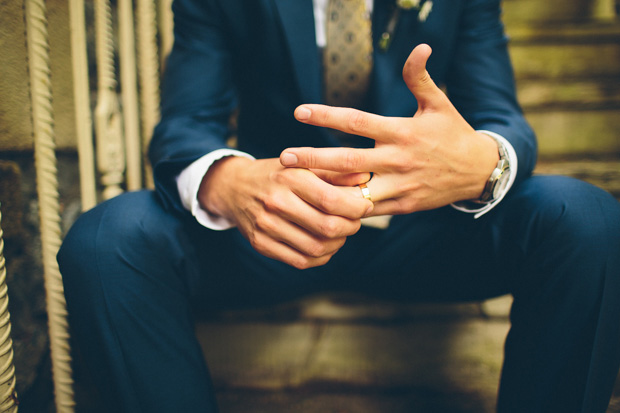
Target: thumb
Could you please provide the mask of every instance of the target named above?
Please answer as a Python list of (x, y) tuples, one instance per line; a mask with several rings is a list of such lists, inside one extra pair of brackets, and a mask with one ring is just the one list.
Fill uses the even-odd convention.
[(415, 97), (418, 102), (419, 109), (422, 109), (435, 106), (435, 103), (443, 102), (446, 97), (444, 93), (437, 87), (426, 69), (426, 64), (432, 52), (431, 46), (424, 44), (420, 44), (411, 52), (403, 68), (403, 78), (408, 87)]

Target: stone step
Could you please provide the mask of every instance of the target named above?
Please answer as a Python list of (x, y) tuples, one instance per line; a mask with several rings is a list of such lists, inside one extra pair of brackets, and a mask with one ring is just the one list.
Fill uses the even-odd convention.
[(546, 159), (542, 158), (538, 163), (534, 173), (563, 175), (570, 176), (589, 182), (606, 190), (620, 200), (620, 162), (617, 158), (613, 159), (598, 159), (594, 158), (576, 159)]
[(483, 411), (491, 411), (495, 399), (501, 366), (503, 342), (508, 330), (508, 321), (473, 319), (445, 321), (421, 321), (385, 326), (380, 325), (318, 322), (274, 323), (202, 323), (196, 328), (216, 387), (221, 391), (239, 389), (260, 391), (299, 390), (323, 391), (327, 389), (370, 389), (386, 391), (404, 389), (441, 389), (445, 391), (475, 394), (477, 399), (485, 401)]
[(207, 322), (229, 322), (236, 323), (259, 322), (270, 322), (283, 323), (301, 321), (308, 323), (317, 322), (366, 324), (391, 324), (416, 321), (443, 320), (453, 320), (479, 318), (485, 319), (496, 318), (504, 319), (508, 317), (512, 301), (509, 296), (503, 296), (481, 302), (457, 303), (444, 304), (440, 303), (408, 303), (388, 301), (373, 298), (358, 294), (337, 293), (333, 294), (322, 294), (271, 307), (247, 310), (231, 310), (219, 313), (204, 315), (201, 320)]
[(448, 304), (411, 304), (388, 302), (353, 294), (334, 294), (316, 296), (264, 310), (227, 311), (198, 324), (196, 330), (213, 377), (223, 411), (291, 411), (291, 403), (299, 412), (326, 411), (316, 406), (356, 405), (362, 402), (367, 409), (342, 410), (359, 412), (410, 411), (401, 406), (435, 407), (435, 411), (456, 412), (460, 411), (483, 412), (493, 410), (501, 366), (503, 342), (508, 329), (508, 314), (512, 299), (506, 296), (480, 303)]
[(581, 154), (620, 154), (620, 43), (620, 22), (600, 23), (572, 23), (542, 25), (534, 23), (509, 26), (507, 32), (511, 38), (510, 53), (514, 65), (518, 96), (527, 118), (537, 133), (539, 140), (539, 151), (542, 156), (575, 156)]
[(617, 13), (614, 9), (614, 0), (575, 0), (571, 1), (561, 0), (504, 0), (502, 4), (504, 21), (507, 25), (544, 23), (545, 24), (576, 22), (581, 22), (595, 20), (611, 20), (617, 17)]
[(495, 410), (488, 408), (489, 400), (480, 400), (477, 394), (464, 393), (449, 389), (435, 388), (405, 389), (391, 389), (387, 391), (380, 389), (347, 389), (338, 388), (321, 391), (312, 391), (308, 390), (294, 391), (257, 392), (253, 391), (222, 391), (217, 394), (221, 413), (315, 413), (319, 412), (332, 413), (409, 413), (413, 412), (454, 413), (489, 413)]
[(525, 116), (537, 134), (539, 146), (539, 154), (544, 157), (560, 157), (565, 156), (574, 158), (581, 156), (620, 156), (620, 110), (616, 109), (602, 110), (558, 110), (531, 110), (525, 112)]
[(568, 79), (617, 78), (620, 67), (620, 35), (614, 41), (597, 41), (593, 38), (591, 42), (576, 42), (558, 43), (544, 42), (520, 43), (515, 41), (510, 44), (510, 53), (514, 65), (515, 75), (518, 82), (522, 79)]
[(554, 110), (580, 111), (613, 110), (620, 110), (620, 76), (606, 77), (582, 79), (519, 79), (517, 83), (517, 92), (519, 101), (525, 112), (534, 112)]

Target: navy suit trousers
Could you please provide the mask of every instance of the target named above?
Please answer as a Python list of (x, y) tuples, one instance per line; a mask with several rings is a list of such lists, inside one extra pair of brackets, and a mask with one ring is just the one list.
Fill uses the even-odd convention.
[(85, 213), (72, 227), (58, 255), (75, 342), (112, 412), (215, 412), (217, 408), (207, 366), (194, 333), (194, 315), (199, 311), (272, 304), (323, 291), (358, 291), (389, 299), (413, 301), (455, 301), (478, 300), (509, 293), (514, 297), (498, 400), (499, 412), (605, 412), (620, 363), (620, 203), (597, 187), (569, 178), (536, 176), (515, 187), (497, 207), (479, 219), (449, 207), (394, 217), (388, 229), (361, 228), (325, 266), (301, 271), (257, 254), (237, 230), (213, 231), (200, 226), (189, 214), (180, 216), (163, 209), (155, 193), (148, 191), (123, 194)]

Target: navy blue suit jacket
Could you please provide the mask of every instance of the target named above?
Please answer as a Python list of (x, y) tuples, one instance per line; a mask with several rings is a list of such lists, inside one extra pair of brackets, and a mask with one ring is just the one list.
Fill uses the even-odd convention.
[[(315, 39), (312, 0), (176, 0), (173, 6), (175, 17), (175, 44), (166, 64), (162, 92), (162, 118), (155, 130), (150, 149), (150, 158), (154, 168), (156, 188), (167, 207), (182, 210), (174, 178), (185, 167), (208, 152), (226, 147), (231, 112), (238, 107), (238, 148), (260, 158), (278, 156), (283, 149), (294, 146), (338, 146), (338, 142), (327, 130), (299, 123), (293, 117), (294, 108), (301, 103), (322, 103), (321, 62)], [(434, 0), (433, 9), (425, 22), (419, 22), (415, 11), (402, 12), (390, 49), (382, 53), (376, 45), (395, 6), (395, 0), (375, 0), (373, 16), (374, 66), (368, 100), (362, 109), (386, 116), (413, 116), (418, 105), (402, 79), (402, 67), (411, 50), (420, 43), (428, 43), (434, 50), (427, 67), (436, 84), (445, 86), (450, 99), (459, 111), (474, 128), (493, 131), (507, 138), (516, 150), (519, 162), (517, 182), (531, 174), (536, 158), (536, 140), (516, 101), (513, 74), (507, 50), (507, 41), (500, 18), (500, 0)]]

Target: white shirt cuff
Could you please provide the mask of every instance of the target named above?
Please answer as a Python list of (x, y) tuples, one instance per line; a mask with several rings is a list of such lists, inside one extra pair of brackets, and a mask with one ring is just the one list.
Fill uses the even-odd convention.
[(501, 194), (493, 201), (478, 208), (472, 207), (476, 204), (455, 203), (451, 204), (452, 207), (460, 211), (468, 213), (475, 213), (474, 218), (476, 219), (482, 216), (494, 208), (505, 196), (509, 191), (513, 184), (517, 174), (518, 162), (516, 152), (511, 144), (502, 136), (494, 132), (483, 130), (479, 130), (476, 132), (487, 134), (495, 140), (503, 144), (506, 150), (510, 167), (510, 175), (508, 183)]
[(203, 178), (206, 174), (213, 163), (225, 157), (232, 156), (238, 156), (250, 159), (256, 159), (249, 154), (231, 149), (220, 149), (209, 153), (198, 159), (188, 166), (177, 176), (176, 180), (178, 192), (184, 208), (191, 212), (200, 224), (212, 230), (225, 230), (234, 227), (234, 224), (225, 218), (211, 214), (202, 208), (198, 201), (198, 192)]

